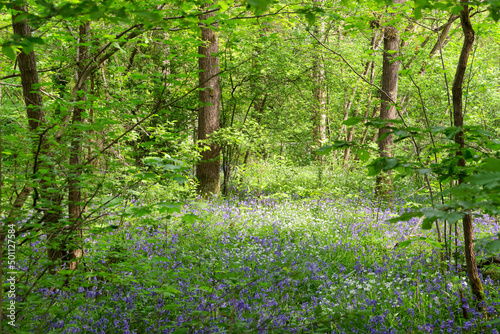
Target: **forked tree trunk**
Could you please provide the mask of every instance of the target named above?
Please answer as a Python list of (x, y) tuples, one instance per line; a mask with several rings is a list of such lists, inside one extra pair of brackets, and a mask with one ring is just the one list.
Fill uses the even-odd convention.
[[(398, 81), (398, 73), (400, 66), (400, 61), (395, 59), (399, 56), (399, 44), (400, 40), (398, 28), (390, 25), (385, 27), (384, 32), (384, 43), (383, 64), (380, 118), (389, 121), (395, 119), (396, 115), (396, 106), (393, 104), (397, 101)], [(393, 125), (389, 122), (386, 127), (380, 128), (378, 134), (379, 142), (378, 140), (379, 153), (381, 157), (393, 157), (393, 135), (390, 128)], [(382, 172), (376, 179), (376, 194), (380, 197), (389, 201), (392, 197), (392, 178), (390, 174)], [(394, 0), (394, 3), (401, 4), (407, 0)], [(389, 133), (385, 138), (382, 137)]]
[[(460, 17), (464, 38), (463, 45), (459, 59), (452, 88), (453, 102), (453, 119), (455, 127), (462, 128), (464, 124), (464, 119), (462, 101), (464, 76), (466, 71), (468, 59), (475, 39), (475, 33), (472, 26), (469, 15), (469, 10), (467, 5), (463, 5), (464, 9), (460, 13)], [(479, 277), (474, 248), (473, 223), (472, 214), (466, 214), (463, 219), (464, 244), (468, 278), (472, 292), (478, 302), (484, 301), (483, 287)], [(464, 159), (462, 150), (465, 146), (465, 143), (463, 130), (460, 130), (455, 136), (454, 140), (459, 147), (457, 154), (460, 158), (457, 165), (460, 167), (465, 167), (466, 163)], [(465, 176), (462, 172), (458, 180), (459, 184), (463, 183)]]
[[(199, 99), (201, 104), (198, 117), (198, 140), (206, 140), (211, 134), (219, 129), (220, 100), (219, 58), (216, 54), (218, 53), (218, 38), (216, 32), (212, 29), (218, 26), (216, 23), (206, 27), (204, 22), (200, 22), (203, 45), (199, 47), (198, 53), (203, 56), (199, 60), (199, 84), (201, 88), (199, 94)], [(199, 191), (202, 196), (215, 195), (219, 194), (220, 190), (220, 147), (213, 142), (208, 150), (201, 152), (202, 157), (196, 171), (196, 175), (199, 182)], [(200, 15), (200, 21), (204, 21), (211, 17), (215, 17), (215, 13), (209, 13), (204, 15)]]

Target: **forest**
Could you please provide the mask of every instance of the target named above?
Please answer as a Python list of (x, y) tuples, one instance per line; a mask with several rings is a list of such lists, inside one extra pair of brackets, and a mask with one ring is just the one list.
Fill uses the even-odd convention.
[(147, 0), (0, 0), (0, 282), (0, 333), (493, 333), (500, 331), (500, 0)]

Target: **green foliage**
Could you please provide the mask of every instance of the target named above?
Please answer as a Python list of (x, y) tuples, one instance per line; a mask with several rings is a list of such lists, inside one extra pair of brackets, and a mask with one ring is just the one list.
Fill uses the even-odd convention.
[(237, 170), (235, 177), (235, 186), (237, 193), (241, 191), (260, 196), (267, 197), (279, 200), (297, 197), (301, 198), (310, 197), (323, 197), (329, 194), (335, 196), (343, 194), (346, 196), (355, 196), (352, 192), (370, 189), (372, 185), (371, 180), (366, 180), (362, 174), (345, 172), (342, 167), (336, 165), (330, 166), (321, 166), (321, 165), (305, 167), (295, 165), (291, 162), (278, 159), (264, 163), (256, 163)]
[[(480, 12), (486, 8), (494, 22), (500, 17), (499, 1), (470, 1), (477, 37), (464, 97), (466, 107), (465, 132), (466, 147), (462, 152), (467, 167), (460, 167), (454, 137), (461, 129), (447, 125), (450, 107), (446, 97), (461, 46), (456, 23), (442, 47), (442, 54), (428, 57), (437, 35), (433, 30), (462, 9), (458, 2), (416, 0), (397, 7), (389, 1), (291, 3), (287, 1), (248, 0), (245, 7), (232, 0), (213, 2), (202, 9), (200, 1), (81, 1), (27, 1), (29, 13), (21, 13), (16, 21), (28, 20), (34, 36), (23, 38), (10, 33), (12, 1), (2, 1), (0, 44), (4, 57), (0, 59), (2, 160), (2, 216), (11, 213), (24, 234), (17, 239), (22, 258), (40, 265), (40, 278), (30, 268), (18, 285), (24, 314), (40, 319), (39, 333), (48, 327), (50, 317), (61, 319), (91, 302), (93, 307), (104, 301), (108, 310), (96, 308), (91, 315), (100, 318), (125, 304), (110, 297), (119, 290), (135, 291), (140, 283), (149, 290), (138, 292), (138, 305), (127, 313), (146, 319), (165, 318), (154, 309), (161, 296), (174, 317), (199, 306), (188, 301), (195, 295), (210, 300), (220, 297), (209, 282), (224, 282), (235, 295), (250, 286), (256, 293), (279, 285), (274, 276), (258, 282), (239, 272), (247, 258), (222, 262), (221, 248), (236, 253), (249, 245), (237, 239), (246, 218), (255, 224), (244, 237), (275, 237), (281, 245), (294, 240), (312, 244), (297, 254), (309, 254), (332, 266), (323, 275), (336, 275), (341, 263), (354, 272), (359, 250), (326, 251), (319, 246), (343, 240), (357, 243), (366, 254), (361, 262), (367, 267), (394, 250), (387, 242), (391, 226), (363, 227), (360, 237), (348, 229), (369, 220), (397, 223), (421, 217), (423, 228), (432, 229), (436, 222), (456, 223), (465, 213), (499, 215), (500, 206), (500, 167), (498, 67), (499, 51), (495, 46), (500, 37), (499, 27)], [(221, 94), (221, 129), (205, 141), (197, 141), (199, 15), (207, 9), (217, 15), (202, 23), (218, 23)], [(273, 224), (260, 224), (263, 220), (249, 204), (236, 204), (239, 214), (225, 216), (208, 208), (218, 203), (194, 203), (196, 183), (194, 175), (199, 152), (214, 142), (221, 147), (230, 190), (239, 197), (282, 205), (264, 212), (271, 221), (293, 222), (276, 233)], [(370, 116), (381, 92), (358, 77), (372, 61), (375, 67), (373, 82), (378, 86), (382, 53), (366, 42), (388, 24), (397, 26), (404, 46), (397, 59), (401, 62), (398, 113), (402, 118), (391, 122)], [(40, 85), (43, 101), (44, 121), (36, 134), (29, 131), (16, 55), (32, 52), (36, 53)], [(272, 269), (297, 283), (300, 292), (290, 290), (290, 300), (279, 299), (288, 310), (301, 309), (320, 289), (320, 283), (304, 282), (311, 274), (301, 269), (311, 259), (294, 262), (291, 255), (272, 263), (263, 251), (260, 270)], [(370, 315), (361, 310), (346, 311), (347, 297), (334, 311), (323, 305), (312, 310), (310, 323), (295, 315), (287, 320), (294, 326), (306, 326), (305, 332), (337, 331), (336, 325), (346, 324), (362, 331), (359, 319)], [(358, 209), (370, 198), (376, 174), (392, 172), (396, 193), (423, 195), (400, 206), (416, 212), (384, 216), (380, 203), (372, 202), (372, 211)], [(49, 269), (63, 265), (45, 260), (46, 249), (33, 253), (32, 244), (62, 249), (77, 246), (89, 252), (75, 272), (65, 269), (51, 275)], [(219, 305), (209, 312), (193, 312), (181, 332), (205, 327), (213, 319), (231, 319), (232, 307)], [(85, 236), (99, 241), (84, 244), (65, 233), (61, 240), (45, 241), (50, 232), (72, 231), (73, 221), (65, 217), (71, 203), (85, 208), (77, 224)], [(47, 300), (35, 291), (55, 288), (72, 294), (78, 287), (102, 289), (102, 300), (88, 300), (83, 294), (75, 294), (74, 300)], [(415, 254), (443, 246), (430, 235), (410, 235), (397, 246)], [(327, 143), (318, 150), (312, 139), (314, 125), (312, 114), (321, 102), (326, 112)], [(151, 256), (152, 249), (140, 248), (129, 239), (133, 226), (146, 231), (159, 229), (154, 238), (145, 236), (142, 245), (155, 245), (165, 253)], [(423, 302), (410, 298), (396, 311), (403, 315), (408, 306), (418, 308), (421, 324), (428, 322), (422, 303), (433, 303), (431, 295), (422, 294)], [(85, 81), (88, 89), (76, 88), (75, 70), (86, 62), (97, 66)], [(477, 243), (481, 252), (498, 253), (497, 237), (480, 234)], [(394, 157), (378, 157), (377, 140), (394, 136)], [(79, 203), (69, 202), (67, 191), (72, 180), (83, 195)], [(78, 32), (81, 24), (91, 22), (90, 43), (80, 43)], [(242, 323), (221, 321), (221, 331), (244, 333)], [(83, 146), (77, 164), (69, 163), (76, 140)], [(403, 260), (394, 260), (394, 271), (411, 276)], [(337, 211), (323, 208), (316, 199), (338, 201)], [(79, 47), (88, 46), (91, 58), (78, 61)], [(23, 189), (34, 189), (18, 208), (15, 204)], [(71, 122), (76, 106), (82, 110), (83, 122)], [(188, 277), (196, 277), (190, 291), (180, 286)], [(439, 269), (420, 267), (427, 276), (435, 278)], [(52, 228), (47, 228), (47, 216), (60, 214)], [(378, 139), (375, 135), (380, 127), (391, 131)], [(396, 327), (398, 316), (392, 313), (386, 320)], [(407, 18), (413, 15), (419, 24), (410, 27)], [(180, 236), (181, 242), (171, 248), (173, 235)], [(324, 101), (318, 101), (318, 87), (323, 88)], [(352, 159), (341, 164), (347, 148)], [(328, 295), (343, 291), (341, 282)], [(235, 237), (222, 246), (216, 241)], [(348, 128), (354, 130), (352, 139), (347, 139)], [(255, 311), (241, 316), (258, 318)], [(366, 297), (383, 300), (384, 294)], [(167, 256), (179, 254), (177, 263)], [(264, 330), (271, 320), (262, 322)]]

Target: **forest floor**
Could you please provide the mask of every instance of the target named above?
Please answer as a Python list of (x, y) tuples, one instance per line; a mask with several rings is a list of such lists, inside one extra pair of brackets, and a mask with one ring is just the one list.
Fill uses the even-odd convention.
[[(463, 256), (457, 253), (458, 261), (445, 262), (433, 231), (422, 231), (417, 219), (391, 224), (386, 221), (406, 211), (411, 204), (408, 199), (396, 201), (393, 209), (384, 210), (361, 194), (347, 198), (276, 200), (269, 198), (253, 198), (189, 202), (180, 212), (168, 216), (152, 215), (144, 225), (145, 217), (137, 217), (113, 231), (87, 236), (88, 252), (75, 272), (60, 271), (60, 281), (48, 275), (33, 292), (31, 307), (24, 310), (24, 320), (33, 332), (76, 333), (453, 333), (498, 333), (500, 326), (500, 275), (493, 268), (483, 269), (482, 277), (486, 295), (487, 317), (476, 311), (463, 268)], [(499, 223), (487, 217), (475, 220), (476, 236), (500, 233)], [(108, 224), (116, 224), (121, 218), (109, 216)], [(400, 246), (405, 240), (415, 240), (409, 245)]]

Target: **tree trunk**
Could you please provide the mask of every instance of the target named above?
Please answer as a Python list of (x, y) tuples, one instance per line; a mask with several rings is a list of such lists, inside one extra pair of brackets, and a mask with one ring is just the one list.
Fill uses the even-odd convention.
[[(395, 59), (399, 56), (399, 32), (397, 28), (393, 26), (386, 26), (384, 30), (384, 43), (383, 64), (381, 102), (380, 115), (380, 119), (389, 121), (395, 119), (396, 113), (395, 101), (397, 101), (398, 81), (398, 73), (400, 66), (400, 61)], [(379, 129), (378, 137), (379, 139), (383, 136), (389, 133), (386, 137), (378, 141), (379, 153), (381, 157), (393, 157), (393, 136), (390, 128), (392, 124), (388, 122), (387, 126)], [(392, 197), (392, 178), (389, 173), (382, 173), (376, 179), (376, 194), (380, 197), (389, 201)], [(395, 0), (394, 3), (401, 4), (407, 0)]]
[[(461, 129), (464, 125), (462, 100), (463, 92), (463, 86), (464, 76), (466, 71), (468, 59), (475, 39), (475, 34), (470, 19), (468, 6), (464, 4), (464, 8), (460, 13), (460, 17), (464, 38), (463, 45), (459, 59), (452, 88), (453, 102), (453, 116), (454, 126)], [(474, 248), (473, 223), (472, 214), (466, 214), (463, 219), (464, 244), (468, 278), (472, 292), (478, 302), (484, 301), (483, 287), (479, 277)], [(465, 147), (465, 143), (463, 130), (460, 130), (455, 136), (454, 140), (459, 147), (457, 154), (460, 158), (457, 165), (463, 168), (466, 164), (461, 150)], [(465, 175), (459, 170), (460, 175), (458, 180), (459, 184), (463, 183)], [(482, 309), (484, 307), (478, 306)]]
[[(27, 54), (21, 51), (17, 56), (21, 77), (21, 81), (25, 103), (27, 107), (27, 112), (29, 128), (38, 140), (34, 142), (34, 156), (35, 158), (33, 172), (36, 175), (49, 151), (49, 145), (46, 139), (46, 134), (40, 133), (38, 137), (35, 134), (40, 126), (44, 124), (44, 116), (42, 107), (43, 100), (38, 87), (39, 82), (36, 58), (34, 51)], [(53, 261), (60, 260), (63, 256), (59, 242), (54, 240), (60, 236), (59, 225), (59, 221), (61, 217), (61, 208), (60, 206), (62, 198), (58, 193), (52, 193), (46, 190), (50, 188), (55, 188), (50, 177), (53, 175), (47, 174), (40, 182), (40, 190), (35, 202), (40, 203), (44, 207), (39, 207), (44, 213), (43, 222), (44, 220), (47, 236), (47, 254), (49, 259)], [(21, 13), (27, 12), (27, 4), (13, 6), (14, 10), (19, 11), (12, 18), (13, 32), (23, 38), (27, 38), (31, 37), (31, 28), (26, 20), (16, 20)], [(53, 170), (50, 166), (43, 166), (50, 171)]]
[[(66, 244), (66, 250), (68, 254), (68, 260), (74, 260), (82, 254), (76, 244), (79, 243), (79, 237), (81, 237), (81, 228), (78, 226), (80, 222), (82, 209), (81, 207), (82, 195), (80, 181), (81, 173), (82, 142), (82, 136), (77, 127), (83, 122), (82, 114), (84, 111), (81, 107), (77, 106), (73, 109), (72, 119), (73, 133), (71, 142), (69, 163), (70, 167), (68, 181), (68, 216), (72, 226), (69, 238)], [(76, 63), (78, 67), (76, 70), (76, 83), (79, 77), (83, 73), (86, 61), (89, 55), (88, 37), (90, 29), (90, 21), (79, 26), (79, 44), (77, 48), (77, 52)], [(86, 101), (87, 84), (84, 80), (80, 90), (85, 92), (77, 97), (77, 101)], [(70, 269), (76, 269), (76, 261), (70, 262)]]
[[(319, 48), (319, 43), (316, 41), (313, 59), (313, 69), (312, 67), (314, 90), (314, 96), (313, 125), (313, 149), (316, 149), (322, 146), (326, 141), (326, 101), (324, 85), (325, 85), (325, 74), (324, 63)], [(324, 32), (324, 23), (322, 22), (315, 24), (314, 33), (319, 39)], [(322, 4), (322, 0), (315, 0), (313, 4), (321, 6)], [(319, 155), (316, 155), (317, 162), (321, 162), (323, 156)]]
[[(17, 60), (21, 74), (22, 87), (24, 100), (27, 107), (28, 124), (31, 131), (35, 132), (43, 121), (42, 101), (42, 97), (38, 86), (39, 82), (35, 52), (31, 51), (28, 55), (22, 51), (17, 56)], [(19, 13), (13, 15), (13, 19), (12, 24), (14, 33), (24, 38), (28, 38), (31, 37), (31, 29), (26, 20), (16, 21), (16, 18), (22, 13), (27, 12), (27, 4), (21, 5), (13, 5), (13, 9), (19, 12)]]
[[(218, 38), (216, 32), (212, 29), (217, 27), (217, 23), (213, 24), (210, 28), (202, 22), (200, 24), (203, 44), (199, 48), (199, 54), (204, 56), (199, 59), (199, 84), (201, 89), (199, 93), (199, 98), (201, 105), (199, 110), (198, 125), (198, 140), (206, 140), (211, 134), (219, 129), (220, 97), (219, 58), (214, 54), (218, 53)], [(211, 194), (216, 195), (220, 193), (220, 149), (217, 144), (211, 143), (209, 149), (202, 152), (202, 158), (197, 168), (196, 175), (199, 182), (199, 191), (202, 196), (207, 196)], [(206, 20), (216, 15), (214, 13), (209, 13), (204, 15), (200, 15), (200, 21)]]
[[(447, 39), (452, 26), (455, 21), (458, 17), (457, 15), (453, 14), (452, 13), (450, 17), (448, 20), (443, 26), (436, 28), (436, 32), (438, 35), (438, 40), (437, 40), (429, 54), (429, 58), (432, 59), (435, 54), (441, 49), (444, 48)], [(425, 64), (421, 66), (420, 73), (422, 75), (424, 74), (426, 70), (425, 68)], [(440, 34), (439, 32), (442, 28), (442, 32)]]

